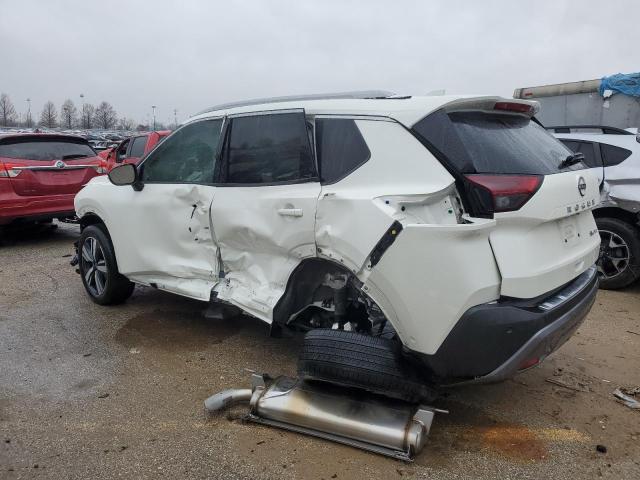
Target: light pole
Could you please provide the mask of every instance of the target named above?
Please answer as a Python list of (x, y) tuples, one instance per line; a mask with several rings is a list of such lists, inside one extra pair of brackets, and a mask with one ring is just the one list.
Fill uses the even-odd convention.
[(88, 122), (86, 122), (85, 117), (85, 111), (84, 94), (82, 93), (81, 92), (80, 96), (82, 108), (82, 127), (85, 128), (87, 127), (85, 127)]
[(153, 131), (157, 130), (156, 129), (156, 116), (155, 112), (156, 108), (156, 105), (152, 105), (153, 117)]
[(71, 129), (71, 118), (69, 108), (66, 106), (62, 108), (65, 116), (65, 120), (67, 121), (67, 125), (68, 129)]
[(29, 129), (32, 125), (31, 110), (31, 99), (27, 97), (26, 101), (28, 105), (27, 116), (26, 120), (27, 126)]
[(174, 128), (178, 129), (177, 128), (177, 109), (174, 109), (173, 114), (174, 112)]

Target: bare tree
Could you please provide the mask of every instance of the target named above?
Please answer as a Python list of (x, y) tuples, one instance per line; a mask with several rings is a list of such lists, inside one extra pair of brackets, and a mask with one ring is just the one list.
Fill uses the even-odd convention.
[(136, 124), (134, 120), (129, 118), (121, 117), (118, 123), (118, 129), (127, 131), (131, 131), (135, 129), (134, 128)]
[(13, 104), (7, 94), (3, 93), (0, 96), (0, 121), (2, 122), (2, 126), (8, 126), (12, 125), (15, 121), (16, 117), (16, 112)]
[(81, 124), (82, 128), (89, 129), (93, 128), (94, 123), (95, 109), (94, 105), (88, 104), (83, 104), (82, 109), (82, 119)]
[(95, 111), (95, 119), (96, 125), (100, 128), (105, 129), (109, 129), (113, 128), (116, 124), (117, 120), (117, 115), (115, 111), (111, 105), (108, 102), (102, 101)]
[(76, 124), (77, 118), (77, 109), (75, 105), (71, 99), (66, 99), (61, 108), (61, 124), (66, 128), (70, 129)]
[(49, 128), (53, 128), (57, 126), (57, 122), (58, 114), (55, 106), (53, 102), (49, 101), (45, 103), (45, 104), (41, 113), (40, 122), (41, 125)]

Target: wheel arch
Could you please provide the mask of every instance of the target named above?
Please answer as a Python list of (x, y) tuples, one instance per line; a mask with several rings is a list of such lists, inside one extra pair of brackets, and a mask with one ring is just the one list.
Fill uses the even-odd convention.
[(80, 225), (81, 231), (87, 227), (93, 225), (103, 225), (106, 232), (107, 230), (106, 225), (103, 219), (97, 214), (93, 212), (88, 212), (80, 218)]
[(317, 287), (324, 281), (325, 275), (329, 273), (347, 274), (353, 276), (351, 272), (343, 265), (338, 263), (324, 258), (313, 257), (302, 260), (294, 269), (289, 276), (284, 293), (275, 306), (273, 312), (273, 321), (272, 326), (284, 326), (292, 313), (299, 310), (309, 304)]
[(638, 229), (638, 223), (639, 221), (638, 214), (625, 210), (621, 208), (613, 207), (605, 207), (601, 208), (598, 208), (593, 211), (593, 214), (596, 219), (603, 218), (614, 218), (625, 222), (637, 229)]

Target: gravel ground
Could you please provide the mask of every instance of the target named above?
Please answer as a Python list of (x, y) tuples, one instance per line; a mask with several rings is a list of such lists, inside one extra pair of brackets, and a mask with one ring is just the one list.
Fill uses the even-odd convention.
[[(640, 385), (640, 285), (621, 292), (600, 291), (592, 312), (576, 335), (542, 365), (502, 384), (449, 390), (435, 405), (450, 410), (450, 415), (437, 415), (428, 444), (413, 464), (408, 464), (316, 439), (241, 421), (242, 409), (214, 418), (205, 418), (201, 402), (209, 395), (224, 388), (249, 386), (246, 368), (278, 374), (294, 374), (298, 341), (269, 338), (267, 326), (254, 319), (242, 317), (225, 321), (205, 320), (202, 303), (139, 287), (130, 301), (120, 307), (98, 307), (87, 298), (68, 258), (79, 228), (63, 224), (57, 230), (9, 235), (0, 248), (0, 479), (35, 478), (279, 478), (341, 479), (356, 478), (522, 479), (537, 478), (640, 478), (640, 414), (616, 402), (611, 394), (615, 387)], [(606, 454), (595, 451), (598, 443), (607, 447)], [(550, 383), (548, 379), (571, 385), (573, 389)]]

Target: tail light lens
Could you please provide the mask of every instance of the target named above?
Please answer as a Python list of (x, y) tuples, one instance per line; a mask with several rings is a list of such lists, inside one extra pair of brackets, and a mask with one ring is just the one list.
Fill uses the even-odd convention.
[(7, 165), (0, 163), (0, 178), (12, 178), (16, 177), (21, 173), (21, 169), (14, 169), (11, 165)]
[(541, 185), (544, 177), (540, 175), (501, 175), (471, 174), (465, 176), (468, 181), (468, 188), (470, 192), (476, 199), (481, 209), (481, 213), (489, 215), (494, 213), (514, 211), (519, 209), (534, 195)]

